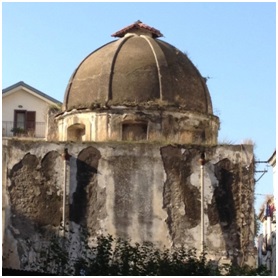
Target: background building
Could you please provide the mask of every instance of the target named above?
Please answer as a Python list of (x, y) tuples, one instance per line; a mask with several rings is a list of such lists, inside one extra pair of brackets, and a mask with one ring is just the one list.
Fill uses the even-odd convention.
[(2, 137), (9, 137), (18, 136), (23, 137), (46, 138), (47, 130), (47, 115), (49, 108), (60, 106), (61, 102), (47, 95), (25, 83), (21, 81), (2, 90)]
[(263, 265), (267, 267), (267, 269), (271, 271), (272, 275), (276, 276), (276, 211), (277, 185), (276, 180), (277, 182), (276, 165), (276, 150), (272, 155), (267, 162), (273, 167), (273, 182), (274, 196), (269, 196), (264, 203), (259, 215), (259, 218), (262, 224), (262, 234), (258, 238), (258, 265)]

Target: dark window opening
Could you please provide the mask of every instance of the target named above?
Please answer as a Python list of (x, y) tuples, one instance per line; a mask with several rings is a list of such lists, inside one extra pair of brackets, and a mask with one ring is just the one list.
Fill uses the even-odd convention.
[(21, 134), (28, 135), (33, 135), (35, 134), (36, 120), (36, 112), (34, 111), (19, 110), (15, 110), (14, 113), (14, 126), (12, 130), (12, 131), (14, 134), (15, 135)]
[(145, 123), (124, 123), (122, 127), (122, 140), (128, 141), (132, 141), (147, 140), (147, 124)]
[(83, 124), (75, 124), (68, 127), (67, 132), (67, 140), (72, 141), (82, 141), (82, 137), (85, 133), (85, 125)]

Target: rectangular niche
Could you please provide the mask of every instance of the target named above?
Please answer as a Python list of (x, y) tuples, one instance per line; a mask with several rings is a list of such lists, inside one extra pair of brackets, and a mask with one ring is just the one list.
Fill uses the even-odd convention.
[(134, 141), (147, 140), (147, 123), (124, 123), (122, 126), (122, 140), (127, 141)]

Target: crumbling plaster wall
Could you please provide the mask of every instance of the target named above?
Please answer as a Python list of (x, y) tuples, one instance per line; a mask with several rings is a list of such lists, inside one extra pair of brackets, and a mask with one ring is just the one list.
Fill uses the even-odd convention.
[[(58, 143), (11, 140), (3, 148), (7, 177), (3, 192), (6, 201), (4, 209), (5, 214), (4, 255), (4, 266), (22, 267), (39, 248), (39, 238), (43, 238), (45, 234), (57, 231), (62, 219), (62, 192), (64, 177), (64, 163), (61, 155), (66, 147), (72, 155), (67, 165), (67, 218), (69, 222), (69, 228), (78, 231), (77, 227), (86, 227), (92, 239), (101, 234), (111, 234), (115, 236), (128, 238), (135, 242), (151, 241), (161, 247), (179, 246), (184, 244), (189, 248), (200, 248), (200, 171), (199, 160), (201, 151), (206, 153), (205, 175), (204, 179), (205, 189), (205, 236), (207, 249), (210, 256), (219, 259), (227, 256), (235, 263), (250, 260), (253, 246), (254, 230), (254, 167), (252, 146), (240, 145), (219, 146), (169, 145), (124, 142), (118, 143)], [(37, 242), (36, 248), (27, 243)]]
[[(145, 123), (147, 126), (147, 132), (145, 140), (150, 141), (165, 141), (177, 143), (187, 143), (194, 142), (197, 144), (216, 144), (218, 135), (219, 124), (219, 120), (216, 116), (189, 111), (176, 110), (170, 111), (165, 111), (161, 109), (150, 110), (145, 108), (135, 109), (128, 107), (124, 108), (122, 106), (110, 108), (100, 108), (94, 111), (89, 109), (81, 110), (76, 109), (71, 111), (65, 112), (56, 117), (59, 133), (59, 141), (71, 141), (72, 139), (68, 137), (68, 128), (76, 124), (81, 124), (85, 126), (85, 132), (80, 141), (122, 141), (123, 137), (122, 130), (122, 125), (126, 123)], [(49, 133), (48, 140), (53, 139)]]

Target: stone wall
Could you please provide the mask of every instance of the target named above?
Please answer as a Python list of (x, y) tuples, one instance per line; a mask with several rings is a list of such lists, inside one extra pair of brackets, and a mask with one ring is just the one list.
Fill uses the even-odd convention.
[(47, 118), (47, 122), (46, 139), (49, 141), (58, 141), (58, 126), (55, 120), (55, 115), (60, 111), (58, 107), (53, 107), (48, 110)]
[[(3, 182), (3, 207), (5, 226), (3, 253), (5, 267), (22, 268), (39, 249), (39, 244), (31, 247), (29, 242), (38, 242), (45, 234), (56, 233), (62, 220), (62, 207), (63, 185), (66, 180), (67, 194), (66, 216), (68, 229), (76, 231), (75, 240), (80, 239), (79, 228), (85, 228), (92, 240), (101, 234), (111, 234), (117, 237), (129, 238), (133, 242), (151, 241), (161, 248), (184, 245), (189, 248), (200, 250), (200, 171), (199, 159), (201, 152), (205, 152), (207, 161), (204, 167), (205, 215), (205, 240), (209, 256), (217, 260), (228, 258), (234, 263), (251, 262), (254, 236), (254, 160), (252, 145), (227, 145), (223, 146), (165, 145), (152, 143), (59, 143), (10, 140), (3, 148)], [(64, 161), (61, 155), (66, 147), (71, 156), (64, 172)]]

